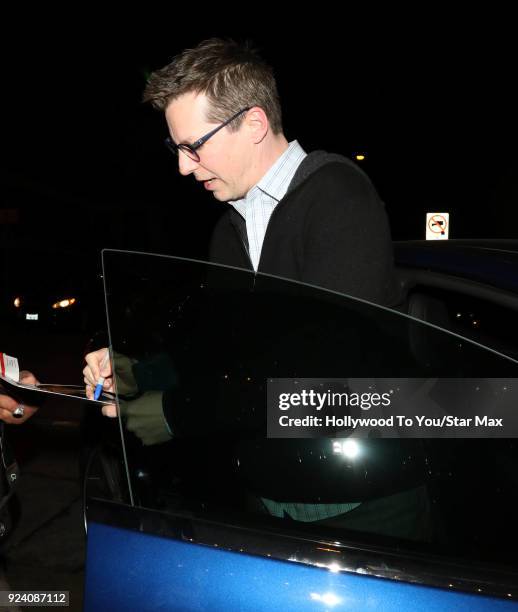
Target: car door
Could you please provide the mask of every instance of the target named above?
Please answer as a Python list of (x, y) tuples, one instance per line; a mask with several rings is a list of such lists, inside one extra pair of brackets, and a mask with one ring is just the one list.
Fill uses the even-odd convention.
[(284, 279), (186, 259), (107, 250), (103, 255), (108, 324), (117, 387), (119, 418), (95, 420), (100, 444), (91, 464), (86, 505), (88, 522), (85, 609), (219, 610), (516, 609), (518, 571), (515, 554), (518, 539), (512, 502), (517, 490), (518, 447), (514, 438), (436, 439), (384, 437), (374, 430), (355, 441), (357, 453), (347, 452), (350, 431), (339, 436), (268, 438), (267, 390), (269, 382), (282, 379), (402, 381), (435, 389), (439, 380), (457, 379), (457, 400), (462, 403), (462, 380), (481, 381), (470, 388), (479, 404), (490, 409), (496, 393), (516, 389), (518, 362), (456, 335), (365, 301)]

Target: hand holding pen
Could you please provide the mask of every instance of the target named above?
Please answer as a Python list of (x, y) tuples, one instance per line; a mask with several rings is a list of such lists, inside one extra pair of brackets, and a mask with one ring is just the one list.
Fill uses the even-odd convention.
[[(105, 380), (105, 377), (99, 376), (96, 386), (94, 390), (94, 400), (98, 400), (102, 393)], [(105, 355), (100, 365), (100, 372), (103, 372), (107, 365), (109, 360), (109, 351), (107, 348)]]
[(99, 399), (103, 389), (110, 392), (113, 386), (112, 371), (112, 367), (110, 361), (110, 354), (108, 348), (104, 348), (97, 351), (90, 353), (85, 357), (87, 365), (83, 371), (86, 388), (87, 397), (90, 399)]

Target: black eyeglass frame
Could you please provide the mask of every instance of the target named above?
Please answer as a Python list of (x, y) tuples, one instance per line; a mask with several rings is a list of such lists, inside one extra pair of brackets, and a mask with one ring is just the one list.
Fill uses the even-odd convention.
[(180, 150), (191, 159), (196, 162), (200, 162), (200, 157), (196, 150), (204, 144), (221, 129), (229, 124), (243, 113), (251, 109), (253, 107), (248, 107), (243, 109), (242, 109), (227, 120), (191, 144), (181, 143), (177, 145), (169, 136), (165, 140), (165, 145), (176, 155), (178, 155)]

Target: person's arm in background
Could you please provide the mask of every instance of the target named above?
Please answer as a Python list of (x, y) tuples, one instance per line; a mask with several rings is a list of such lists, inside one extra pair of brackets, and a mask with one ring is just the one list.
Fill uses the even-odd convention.
[[(38, 409), (37, 407), (23, 404), (23, 415), (19, 416), (20, 417), (13, 416), (14, 410), (21, 405), (20, 402), (8, 395), (2, 393), (0, 396), (0, 419), (6, 423), (16, 425), (22, 424), (34, 415)], [(38, 381), (31, 372), (24, 370), (20, 372), (19, 380), (21, 383), (34, 385), (39, 384)]]

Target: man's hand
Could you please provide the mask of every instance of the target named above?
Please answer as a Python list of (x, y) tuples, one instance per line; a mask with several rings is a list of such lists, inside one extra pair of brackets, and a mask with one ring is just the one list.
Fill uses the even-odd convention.
[[(33, 416), (38, 409), (37, 407), (22, 404), (8, 395), (0, 394), (0, 420), (1, 420), (9, 424), (19, 425), (23, 423)], [(19, 379), (21, 383), (37, 385), (38, 381), (30, 371), (21, 371)], [(13, 416), (14, 411), (20, 406), (23, 406), (23, 413), (20, 417)]]
[(100, 377), (104, 377), (103, 390), (113, 392), (113, 376), (111, 363), (108, 358), (103, 367), (103, 363), (108, 353), (108, 348), (103, 348), (86, 355), (85, 359), (87, 364), (83, 371), (84, 379), (86, 386), (86, 394), (89, 399), (93, 399), (94, 391), (97, 382)]
[[(104, 391), (114, 392), (115, 388), (111, 361), (108, 360), (105, 366), (101, 368), (106, 356), (108, 349), (104, 348), (88, 354), (85, 357), (87, 364), (83, 371), (86, 388), (86, 394), (89, 399), (93, 399), (94, 390), (100, 375), (105, 379), (103, 387)], [(114, 351), (113, 350), (114, 367), (117, 378), (117, 392), (121, 395), (132, 395), (138, 393), (138, 387), (134, 378), (132, 370), (132, 366), (137, 361)], [(118, 416), (115, 404), (108, 404), (102, 407), (102, 411), (104, 415), (112, 418)]]

